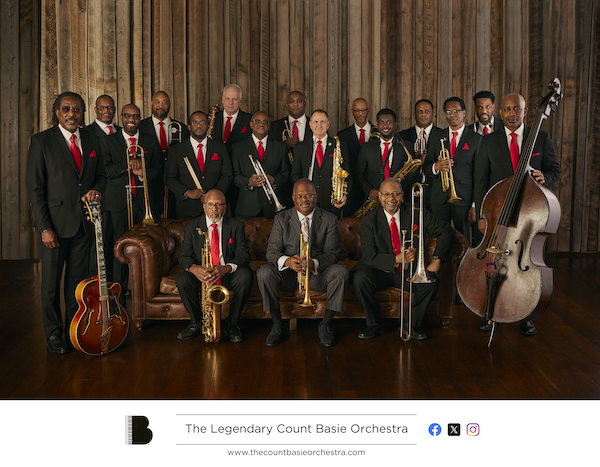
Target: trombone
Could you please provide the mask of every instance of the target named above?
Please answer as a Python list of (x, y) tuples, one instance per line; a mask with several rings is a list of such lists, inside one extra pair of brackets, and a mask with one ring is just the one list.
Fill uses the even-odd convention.
[(305, 241), (304, 236), (301, 232), (300, 234), (300, 257), (304, 266), (304, 273), (299, 274), (300, 278), (299, 283), (299, 292), (303, 291), (302, 290), (302, 286), (304, 286), (304, 299), (297, 303), (302, 307), (313, 307), (315, 306), (310, 297), (310, 293), (309, 282), (310, 278), (309, 263), (309, 240)]
[(131, 145), (126, 149), (126, 154), (128, 165), (127, 171), (129, 183), (125, 186), (127, 193), (127, 206), (128, 228), (131, 229), (134, 225), (133, 196), (132, 190), (136, 189), (138, 187), (134, 184), (133, 173), (129, 163), (130, 160), (137, 159), (138, 155), (141, 161), (145, 209), (145, 215), (142, 221), (142, 225), (156, 225), (157, 223), (153, 217), (150, 209), (148, 185), (144, 153), (144, 149), (139, 145)]
[[(450, 187), (450, 196), (447, 201), (449, 203), (453, 203), (463, 200), (459, 197), (456, 192), (452, 168), (451, 165), (447, 172), (442, 170), (440, 172), (441, 181), (442, 189), (445, 193)], [(450, 158), (449, 151), (445, 148), (444, 143), (447, 139), (443, 137), (440, 141), (441, 145), (441, 148), (438, 160), (449, 160)]]
[(271, 204), (275, 203), (275, 211), (276, 213), (285, 209), (285, 207), (280, 203), (272, 186), (266, 174), (260, 161), (253, 159), (252, 155), (248, 155), (252, 164), (256, 174), (264, 178), (265, 182), (262, 186), (268, 201)]
[[(178, 143), (182, 141), (182, 127), (180, 123), (172, 120), (169, 124), (167, 128), (169, 136), (169, 146), (173, 145), (174, 143)], [(168, 216), (169, 189), (165, 184), (163, 207), (163, 211), (162, 218), (167, 218)], [(165, 163), (167, 158), (165, 152)]]

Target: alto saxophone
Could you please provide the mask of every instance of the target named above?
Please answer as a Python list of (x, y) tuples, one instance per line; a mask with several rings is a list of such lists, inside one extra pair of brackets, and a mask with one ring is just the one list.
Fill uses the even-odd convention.
[(346, 179), (349, 175), (348, 171), (344, 170), (341, 165), (343, 162), (343, 158), (341, 152), (340, 141), (338, 137), (334, 136), (336, 143), (333, 155), (333, 165), (331, 183), (332, 187), (331, 200), (332, 205), (339, 204), (341, 203), (343, 198), (347, 193), (348, 187)]
[[(421, 160), (412, 157), (406, 147), (402, 138), (397, 138), (397, 139), (404, 149), (407, 156), (407, 160), (401, 169), (393, 175), (393, 178), (398, 181), (402, 181), (407, 175), (416, 171), (422, 164)], [(367, 215), (380, 205), (380, 201), (369, 197), (364, 203), (362, 207), (357, 210), (353, 217), (360, 219)]]
[[(201, 290), (202, 324), (202, 331), (205, 337), (206, 343), (218, 343), (221, 333), (220, 325), (221, 319), (221, 306), (229, 301), (231, 294), (227, 288), (219, 284), (210, 286), (203, 281)], [(202, 267), (208, 269), (213, 267), (210, 245), (210, 241), (208, 232), (203, 232), (200, 228), (196, 228), (198, 234), (205, 237), (202, 252)]]

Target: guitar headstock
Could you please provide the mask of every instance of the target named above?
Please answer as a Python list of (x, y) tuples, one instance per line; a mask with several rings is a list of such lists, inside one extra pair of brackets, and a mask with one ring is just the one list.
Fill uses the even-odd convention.
[(536, 109), (541, 110), (543, 114), (544, 119), (550, 116), (550, 115), (554, 109), (554, 107), (558, 105), (558, 100), (564, 96), (561, 92), (561, 84), (558, 78), (554, 78), (554, 80), (547, 85), (550, 90), (546, 95), (542, 97), (542, 101), (536, 107)]
[(85, 205), (87, 212), (87, 219), (91, 222), (97, 225), (101, 225), (102, 220), (101, 213), (101, 208), (100, 203), (95, 201), (91, 202), (85, 201)]

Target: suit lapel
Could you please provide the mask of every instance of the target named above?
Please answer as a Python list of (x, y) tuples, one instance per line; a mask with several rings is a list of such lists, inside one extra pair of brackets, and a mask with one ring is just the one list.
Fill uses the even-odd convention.
[(229, 259), (227, 256), (227, 250), (228, 242), (231, 237), (231, 227), (228, 218), (224, 216), (222, 224), (222, 229), (220, 241), (220, 245), (222, 254), (223, 254), (224, 262), (227, 263)]
[[(60, 152), (79, 177), (80, 175), (78, 171), (70, 149), (58, 126), (55, 126), (54, 137), (58, 146), (61, 150)], [(81, 130), (80, 133), (81, 136)]]
[(386, 253), (390, 253), (394, 251), (392, 246), (390, 228), (387, 222), (387, 218), (382, 207), (379, 207), (377, 215), (377, 225), (379, 232), (386, 232), (382, 237), (384, 239), (385, 245), (387, 250)]

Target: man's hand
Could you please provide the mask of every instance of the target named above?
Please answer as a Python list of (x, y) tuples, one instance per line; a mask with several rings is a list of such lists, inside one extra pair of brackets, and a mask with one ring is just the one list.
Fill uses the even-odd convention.
[(58, 240), (58, 238), (55, 232), (51, 229), (50, 229), (41, 233), (41, 239), (44, 246), (50, 249), (52, 249), (56, 248), (60, 246)]
[(139, 177), (143, 176), (143, 173), (141, 159), (137, 158), (135, 159), (129, 159), (129, 168), (133, 171), (131, 172)]
[(441, 266), (441, 259), (435, 259), (426, 267), (427, 271), (430, 271), (435, 273), (438, 274)]
[(471, 222), (476, 222), (476, 211), (474, 207), (471, 207), (468, 213), (468, 221)]
[(479, 219), (478, 222), (478, 227), (479, 231), (483, 234), (485, 233), (486, 225), (486, 223), (485, 219)]
[(90, 190), (80, 199), (83, 201), (92, 202), (96, 202), (100, 201), (101, 197), (101, 193), (95, 190)]
[[(305, 270), (304, 263), (298, 254), (288, 258), (287, 258), (284, 264), (287, 267), (293, 270), (293, 271), (303, 273)], [(314, 264), (310, 257), (308, 261), (309, 265), (309, 271), (314, 271)]]
[(435, 170), (448, 172), (453, 165), (454, 165), (454, 161), (453, 160), (448, 158), (449, 159), (446, 159), (438, 160), (434, 165)]
[(299, 139), (292, 136), (286, 139), (285, 143), (288, 149), (293, 149), (295, 145), (299, 142)]
[(205, 195), (206, 194), (204, 190), (200, 189), (196, 189), (192, 190), (187, 190), (185, 193), (186, 196), (191, 199), (202, 199)]
[(371, 189), (369, 193), (369, 197), (370, 197), (373, 199), (378, 201), (379, 199), (379, 192), (378, 190), (374, 188), (375, 189)]
[(254, 174), (249, 179), (249, 185), (253, 187), (260, 187), (265, 184), (265, 180), (263, 176), (262, 175)]
[(409, 247), (411, 248), (407, 248), (403, 251), (404, 255), (402, 253), (395, 256), (395, 263), (398, 264), (408, 264), (414, 261), (416, 257), (416, 249), (413, 247)]
[(347, 201), (347, 195), (344, 195), (341, 201), (342, 202), (338, 204), (334, 204), (334, 207), (338, 208), (336, 209), (341, 209), (342, 207), (346, 205)]
[(541, 185), (543, 185), (545, 181), (544, 175), (540, 170), (534, 169), (531, 173), (532, 178)]
[(220, 279), (228, 273), (233, 269), (227, 265), (223, 266), (219, 265), (211, 268), (205, 268), (199, 265), (191, 265), (188, 269), (198, 280), (209, 285), (214, 285)]

